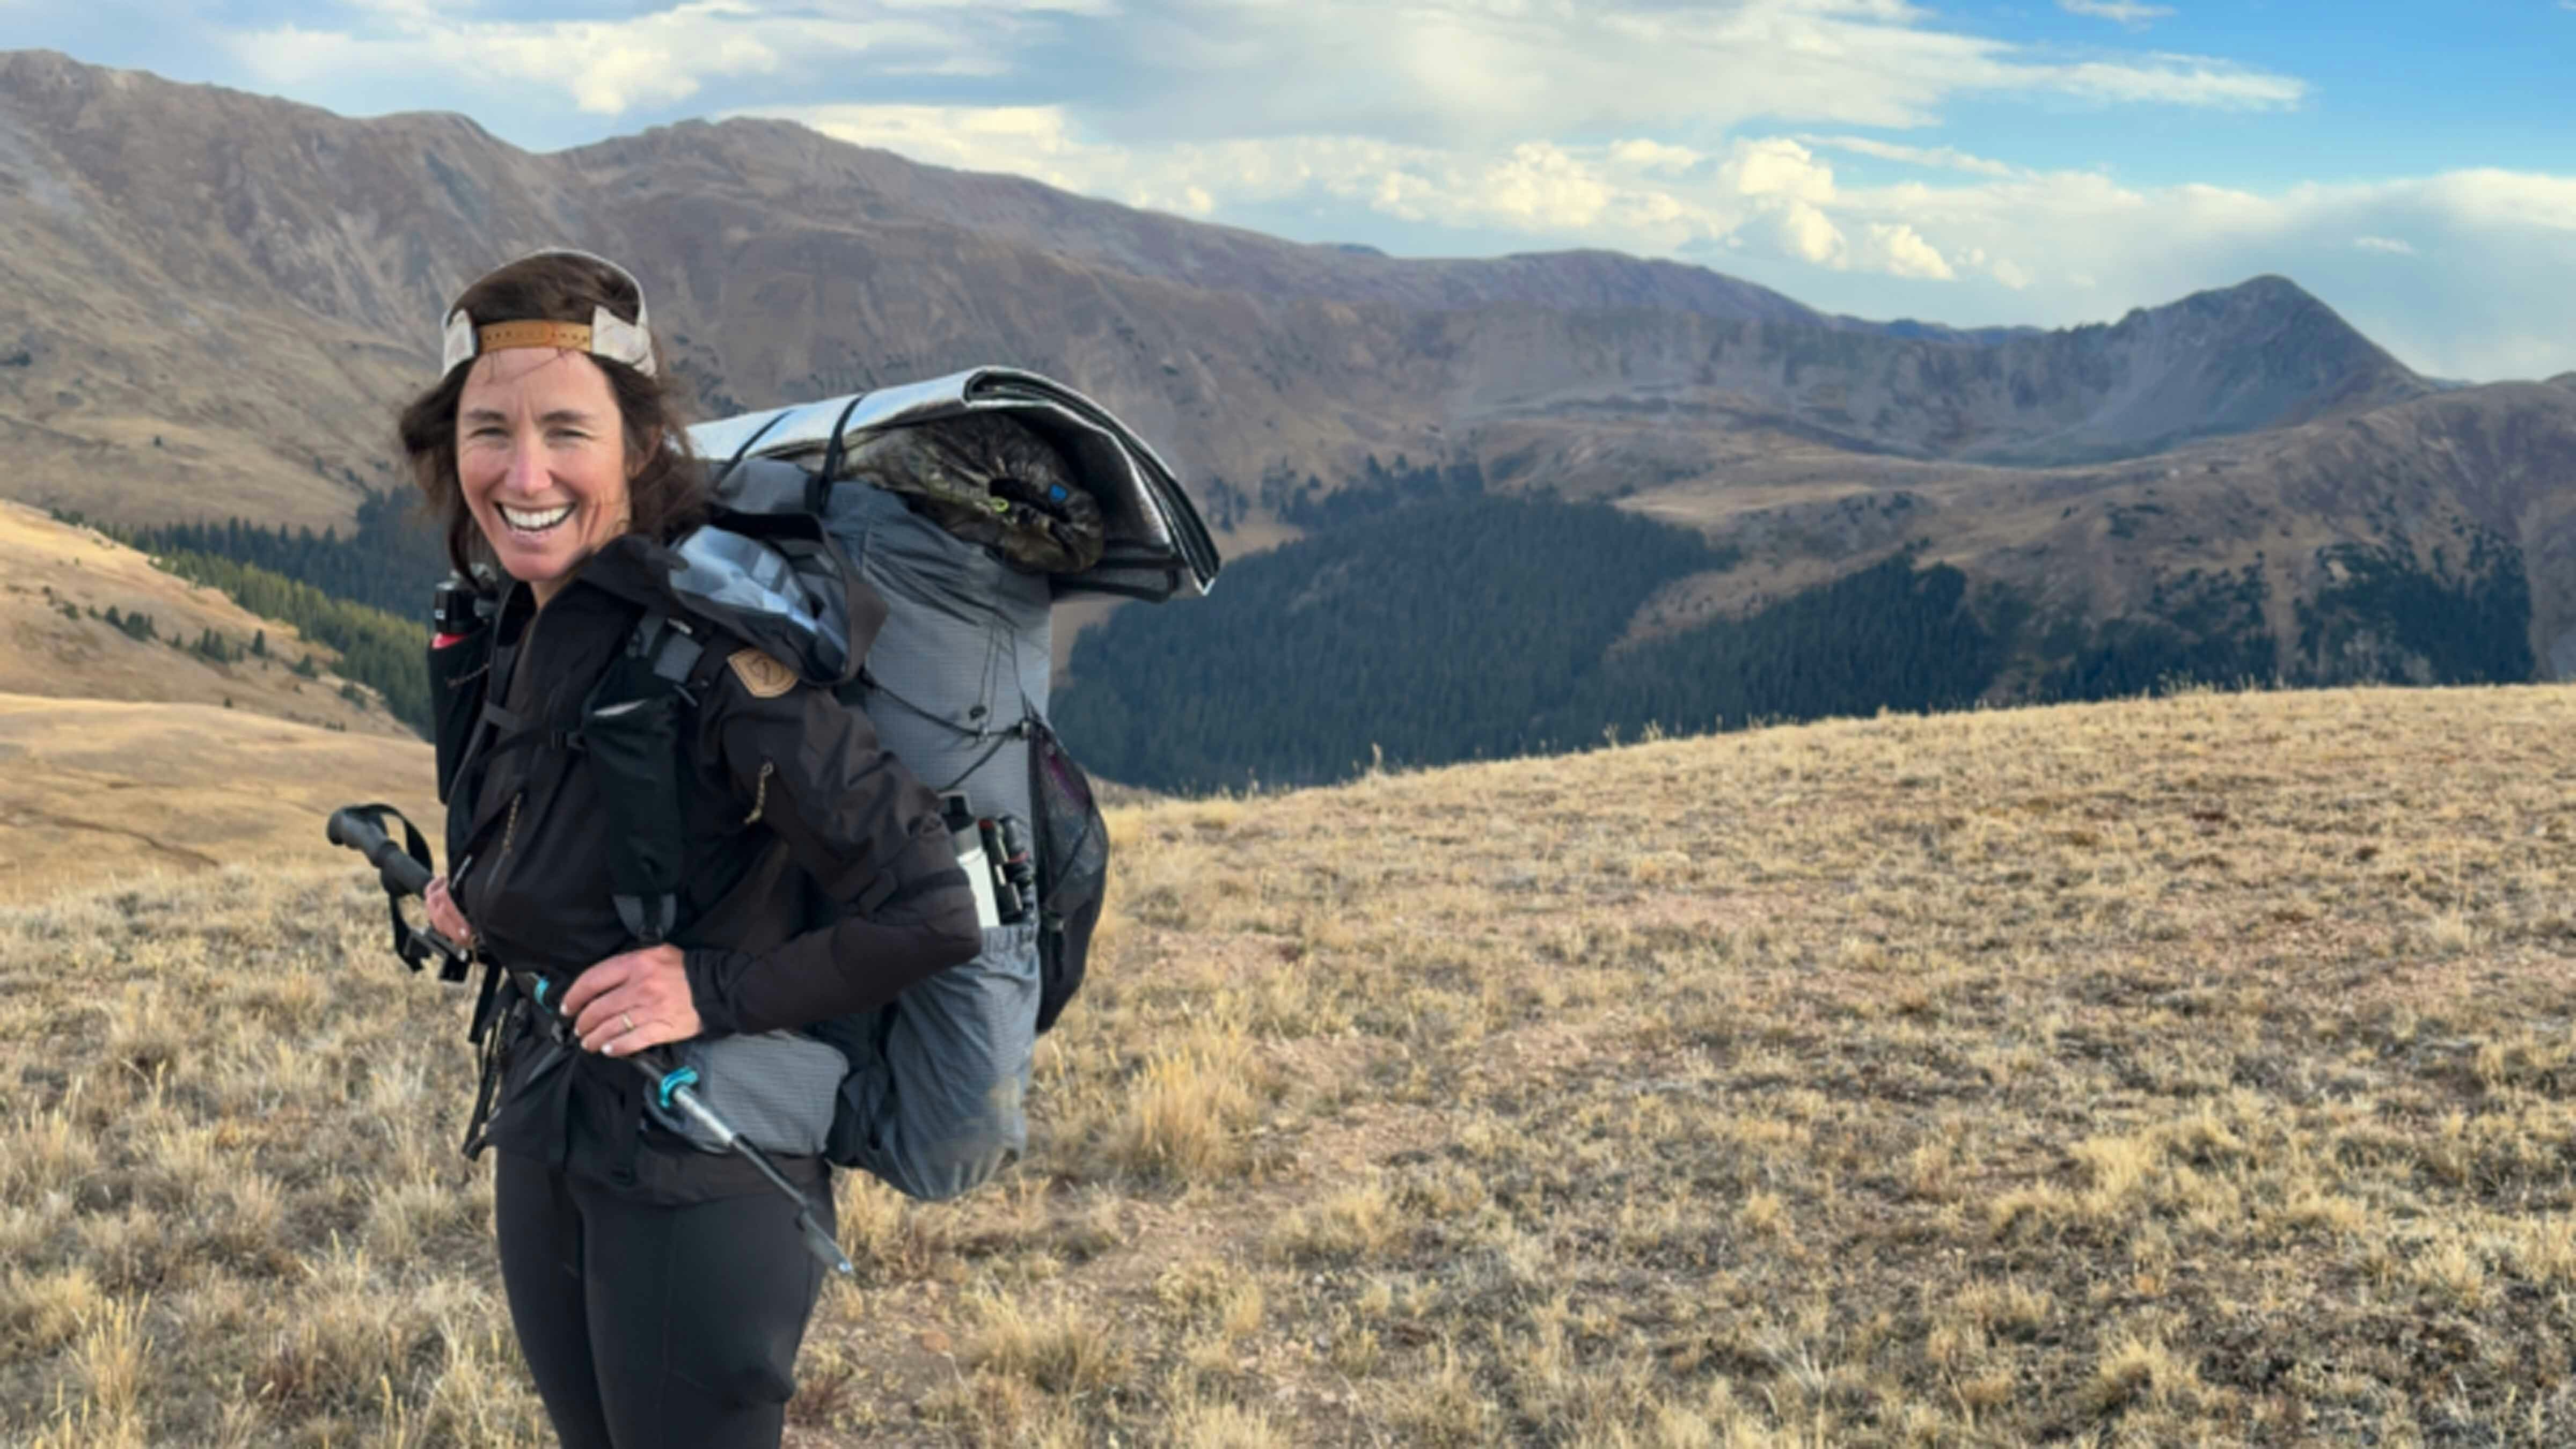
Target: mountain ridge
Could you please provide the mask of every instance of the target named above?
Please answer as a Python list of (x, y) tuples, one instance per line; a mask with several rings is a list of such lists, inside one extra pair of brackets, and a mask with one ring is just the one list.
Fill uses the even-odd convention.
[(623, 164), (654, 147), (690, 145), (711, 134), (721, 145), (749, 136), (755, 148), (796, 152), (810, 166), (834, 165), (858, 188), (912, 205), (915, 214), (1118, 267), (1133, 274), (1273, 297), (1387, 303), (1415, 312), (1514, 303), (1580, 310), (1659, 305), (1712, 316), (1828, 325), (1833, 319), (1776, 291), (1693, 264), (1590, 249), (1516, 253), (1490, 258), (1398, 258), (1376, 250), (1293, 242), (1245, 228), (1197, 221), (1072, 193), (1029, 178), (917, 163), (888, 150), (843, 142), (794, 121), (735, 117), (721, 122), (683, 121), (556, 154), (595, 153)]
[[(27, 198), (0, 220), (0, 360), (0, 438), (22, 462), (0, 489), (134, 523), (239, 516), (315, 526), (345, 520), (364, 490), (398, 487), (387, 438), (392, 411), (431, 371), (435, 312), (470, 273), (529, 246), (575, 240), (617, 255), (643, 275), (682, 376), (711, 413), (858, 389), (999, 360), (1035, 367), (1089, 390), (1156, 441), (1229, 522), (1275, 513), (1278, 486), (1309, 476), (1336, 488), (1374, 457), (1471, 464), (1503, 484), (1593, 492), (1718, 476), (1781, 439), (1818, 438), (1853, 452), (2038, 464), (2148, 452), (2212, 427), (2230, 432), (2364, 410), (2429, 388), (2306, 294), (2233, 288), (2070, 331), (1962, 340), (1864, 328), (1706, 269), (1589, 251), (1427, 262), (1293, 243), (1081, 198), (1028, 182), (921, 166), (777, 121), (687, 122), (555, 153), (526, 153), (447, 112), (351, 120), (308, 106), (21, 51), (0, 56), (0, 194)], [(2297, 343), (2272, 370), (2266, 337)]]

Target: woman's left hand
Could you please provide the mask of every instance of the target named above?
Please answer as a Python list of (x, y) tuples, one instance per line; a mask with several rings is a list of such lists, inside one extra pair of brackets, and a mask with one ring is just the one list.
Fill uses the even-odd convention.
[(657, 1044), (684, 1041), (699, 1034), (701, 1027), (683, 965), (682, 949), (665, 944), (613, 956), (580, 973), (563, 998), (562, 1012), (572, 1020), (583, 1049), (622, 1057)]

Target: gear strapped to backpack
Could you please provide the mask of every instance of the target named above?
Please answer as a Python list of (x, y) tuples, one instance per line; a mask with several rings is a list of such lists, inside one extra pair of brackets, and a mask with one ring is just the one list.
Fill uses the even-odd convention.
[[(882, 598), (886, 616), (838, 697), (868, 713), (884, 746), (946, 801), (961, 860), (975, 873), (984, 950), (877, 1010), (807, 1028), (845, 1061), (823, 1154), (922, 1198), (946, 1197), (975, 1185), (1023, 1146), (1021, 1104), (1034, 1036), (1052, 1027), (1080, 985), (1107, 878), (1107, 835), (1088, 781), (1047, 724), (1053, 600), (1098, 591), (1149, 600), (1205, 594), (1220, 563), (1189, 500), (1153, 451), (1086, 398), (1031, 374), (989, 369), (896, 389), (701, 425), (690, 436), (702, 456), (721, 459), (715, 520), (676, 544), (671, 610), (649, 610), (583, 710), (580, 745), (616, 818), (611, 868), (620, 918), (645, 943), (676, 930), (683, 842), (676, 805), (678, 719), (728, 653), (707, 630), (748, 641), (822, 682), (848, 675), (846, 643), (829, 638), (852, 583)], [(811, 1069), (758, 1036), (683, 1044), (708, 1100), (748, 1124), (779, 1116), (755, 1099), (810, 1091)], [(433, 679), (444, 684), (473, 652), (433, 650)]]

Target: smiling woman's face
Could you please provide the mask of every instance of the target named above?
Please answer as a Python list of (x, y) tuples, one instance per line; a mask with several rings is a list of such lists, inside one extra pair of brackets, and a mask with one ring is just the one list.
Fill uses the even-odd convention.
[(631, 465), (616, 400), (606, 374), (584, 353), (522, 347), (488, 354), (475, 360), (459, 399), (456, 425), (458, 478), (468, 508), (505, 572), (531, 585), (540, 604), (547, 602), (586, 558), (629, 527)]

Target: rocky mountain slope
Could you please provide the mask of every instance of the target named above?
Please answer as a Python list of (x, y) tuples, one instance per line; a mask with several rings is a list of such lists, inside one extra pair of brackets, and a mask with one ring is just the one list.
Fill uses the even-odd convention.
[(390, 412), (430, 373), (437, 309), (475, 271), (534, 245), (575, 240), (627, 260), (645, 279), (683, 371), (712, 412), (858, 388), (996, 360), (1034, 367), (1092, 390), (1165, 448), (1230, 523), (1264, 513), (1263, 482), (1348, 479), (1369, 456), (1473, 463), (1496, 482), (1589, 491), (1724, 480), (1736, 463), (1804, 437), (1860, 454), (2033, 463), (2138, 455), (2189, 437), (2348, 415), (2429, 387), (2292, 284), (2267, 278), (2089, 328), (2005, 336), (1855, 325), (1706, 270), (1593, 253), (1423, 263), (1290, 243), (1071, 197), (1028, 182), (926, 168), (775, 123), (685, 124), (561, 153), (533, 156), (447, 114), (350, 121), (304, 106), (23, 52), (0, 55), (0, 450), (0, 492), (134, 521), (233, 515), (322, 525), (347, 518), (362, 488), (391, 486)]
[[(2348, 579), (2358, 554), (2458, 593), (2505, 583), (2528, 590), (2528, 645), (2540, 677), (2576, 676), (2576, 373), (2552, 380), (2451, 390), (2332, 420), (2203, 442), (2149, 457), (2076, 467), (2020, 469), (1872, 458), (1813, 447), (1776, 451), (1732, 486), (1685, 484), (1635, 493), (1624, 506), (1699, 529), (1743, 556), (1738, 566), (1679, 584), (1641, 610), (1630, 635), (1637, 640), (1752, 611), (1915, 544), (1926, 562), (1955, 563), (1980, 580), (2022, 591), (2048, 613), (2091, 620), (2164, 620), (2193, 610), (2222, 588), (2260, 599), (2229, 614), (2227, 629), (2270, 633), (2283, 671), (2295, 674), (2304, 614)], [(2392, 659), (2385, 671), (2356, 667), (2350, 677), (2416, 678), (2423, 664)]]

